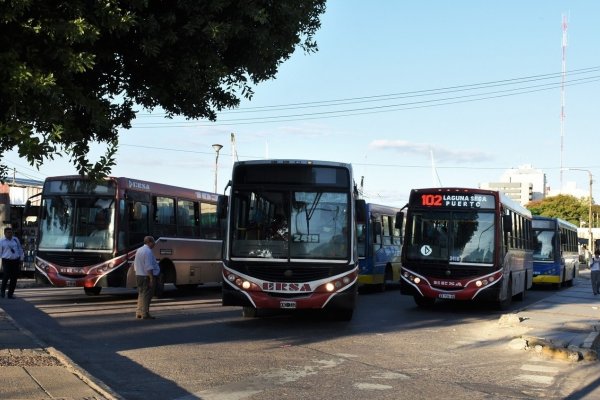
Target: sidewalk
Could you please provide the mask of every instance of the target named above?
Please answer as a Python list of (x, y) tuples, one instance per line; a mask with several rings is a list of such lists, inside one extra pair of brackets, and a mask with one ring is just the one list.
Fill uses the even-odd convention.
[[(40, 342), (33, 334), (21, 327), (0, 307), (0, 376), (2, 377), (0, 387), (0, 400), (60, 399), (112, 400), (121, 398), (112, 393), (110, 388), (90, 376), (66, 356), (59, 351)], [(5, 301), (19, 301), (11, 300), (1, 299)]]
[(585, 268), (580, 271), (580, 275), (575, 287), (555, 291), (555, 293), (541, 301), (535, 303), (512, 315), (518, 317), (513, 322), (526, 329), (526, 334), (522, 336), (528, 348), (550, 357), (567, 361), (597, 361), (597, 351), (600, 344), (599, 332), (600, 328), (600, 296), (594, 296), (591, 288), (590, 273), (589, 269)]

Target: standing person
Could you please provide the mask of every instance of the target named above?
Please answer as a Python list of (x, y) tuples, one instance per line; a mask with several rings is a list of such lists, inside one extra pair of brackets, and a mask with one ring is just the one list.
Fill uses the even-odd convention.
[(583, 247), (583, 254), (586, 265), (590, 266), (591, 252), (587, 247), (588, 246), (584, 244)]
[(600, 274), (600, 249), (595, 249), (594, 256), (590, 261), (591, 281), (593, 293), (595, 295), (599, 294)]
[(153, 295), (157, 278), (160, 272), (160, 268), (152, 252), (155, 242), (153, 236), (146, 236), (144, 239), (144, 245), (137, 250), (135, 255), (134, 266), (136, 277), (138, 296), (137, 303), (136, 318), (141, 319), (156, 319), (149, 312), (150, 303)]
[(3, 274), (2, 282), (0, 290), (0, 297), (4, 298), (6, 289), (8, 282), (8, 298), (10, 299), (14, 298), (14, 292), (22, 263), (24, 259), (24, 251), (18, 238), (14, 237), (12, 228), (8, 227), (4, 229), (4, 238), (0, 240), (0, 252), (2, 260)]

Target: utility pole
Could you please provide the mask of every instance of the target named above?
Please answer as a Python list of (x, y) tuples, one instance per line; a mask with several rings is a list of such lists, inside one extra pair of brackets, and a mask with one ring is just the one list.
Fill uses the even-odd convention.
[(566, 67), (566, 58), (567, 36), (567, 31), (568, 23), (567, 18), (563, 13), (562, 18), (562, 63), (561, 86), (561, 101), (560, 124), (560, 191), (562, 194), (563, 186), (563, 152), (564, 136), (565, 114), (565, 89)]

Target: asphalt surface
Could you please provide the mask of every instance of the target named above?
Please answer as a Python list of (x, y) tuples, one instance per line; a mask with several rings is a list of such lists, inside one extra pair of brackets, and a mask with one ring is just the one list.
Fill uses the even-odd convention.
[[(3, 310), (5, 302), (23, 300), (1, 298), (0, 303), (0, 375), (2, 379), (0, 386), (0, 399), (90, 399), (104, 400), (123, 399), (114, 390), (85, 371), (61, 352), (39, 340), (35, 335), (22, 327)], [(597, 356), (600, 345), (600, 296), (593, 296), (589, 276), (589, 270), (583, 269), (577, 286), (558, 291), (518, 312), (503, 315), (498, 322), (505, 327), (513, 327), (524, 333), (510, 343), (511, 347), (537, 352), (549, 357), (567, 362), (579, 362), (589, 365), (597, 364)], [(600, 399), (600, 370), (596, 368), (585, 368), (586, 374), (579, 378), (585, 383), (568, 399)], [(24, 279), (20, 281), (19, 287), (35, 286), (33, 281)]]

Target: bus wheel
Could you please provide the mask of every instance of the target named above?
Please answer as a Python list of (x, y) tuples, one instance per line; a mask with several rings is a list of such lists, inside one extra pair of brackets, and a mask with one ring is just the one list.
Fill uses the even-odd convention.
[(521, 292), (515, 295), (515, 300), (520, 301), (524, 301), (526, 296), (527, 284), (527, 276), (524, 281), (523, 287)]
[(418, 306), (422, 308), (428, 308), (432, 307), (435, 303), (436, 299), (434, 298), (429, 298), (418, 295), (414, 295), (416, 296), (413, 296), (414, 300), (417, 305)]
[(242, 316), (245, 318), (255, 318), (258, 316), (257, 309), (253, 307), (243, 307), (242, 310)]
[(385, 270), (383, 278), (383, 283), (379, 284), (377, 288), (379, 292), (385, 292), (387, 288), (387, 281), (391, 282), (393, 279), (393, 273), (391, 267), (387, 266)]
[(497, 303), (497, 308), (502, 311), (506, 310), (509, 308), (512, 301), (512, 277), (509, 277), (507, 290), (506, 297), (504, 300), (499, 300)]
[(158, 298), (162, 298), (164, 294), (165, 282), (165, 276), (163, 272), (161, 271), (157, 277), (155, 287), (154, 293), (154, 297)]
[(91, 296), (99, 295), (100, 293), (102, 288), (100, 287), (84, 287), (84, 291), (86, 295)]
[(198, 285), (196, 284), (180, 284), (174, 286), (178, 289), (177, 290), (182, 292), (187, 293), (191, 292), (196, 289)]
[(565, 286), (567, 287), (571, 287), (573, 286), (574, 280), (576, 273), (576, 269), (577, 268), (573, 267), (573, 271), (572, 275), (569, 280), (565, 282)]

